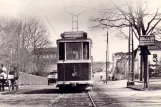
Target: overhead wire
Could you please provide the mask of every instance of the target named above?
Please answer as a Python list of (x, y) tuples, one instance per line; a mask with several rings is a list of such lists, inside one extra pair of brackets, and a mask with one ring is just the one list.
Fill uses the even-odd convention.
[(56, 35), (58, 37), (59, 37), (54, 28), (45, 14), (44, 13), (42, 8), (41, 10), (42, 12), (47, 21), (52, 29)]

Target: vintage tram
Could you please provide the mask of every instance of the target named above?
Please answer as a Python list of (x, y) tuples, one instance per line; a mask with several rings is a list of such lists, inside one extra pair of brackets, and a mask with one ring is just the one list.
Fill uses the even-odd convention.
[(92, 40), (87, 37), (87, 33), (83, 31), (73, 31), (71, 32), (65, 32), (61, 34), (61, 39), (58, 39), (57, 41), (58, 57), (57, 64), (58, 76), (57, 87), (59, 87), (59, 90), (62, 90), (70, 88), (83, 89), (91, 89), (93, 85), (93, 81), (91, 79), (92, 75), (92, 71), (91, 62), (92, 64), (91, 57), (91, 50)]

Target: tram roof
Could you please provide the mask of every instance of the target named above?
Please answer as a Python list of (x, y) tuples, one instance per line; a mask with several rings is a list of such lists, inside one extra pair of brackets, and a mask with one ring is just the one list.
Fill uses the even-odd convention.
[(83, 39), (87, 38), (87, 33), (83, 31), (70, 31), (62, 33), (61, 34), (61, 38), (64, 39), (72, 39), (85, 38)]
[(69, 32), (65, 32), (61, 34), (61, 39), (56, 40), (58, 41), (65, 42), (78, 42), (81, 41), (79, 42), (86, 41), (93, 41), (91, 39), (87, 37), (87, 33), (83, 31), (67, 31)]
[(92, 40), (89, 38), (85, 38), (87, 39), (58, 39), (57, 42), (91, 42), (92, 44)]

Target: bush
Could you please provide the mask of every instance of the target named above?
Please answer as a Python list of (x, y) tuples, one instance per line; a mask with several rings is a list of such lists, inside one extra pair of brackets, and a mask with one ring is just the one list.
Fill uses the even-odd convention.
[(48, 73), (47, 72), (35, 71), (30, 74), (38, 76), (47, 77), (48, 75)]

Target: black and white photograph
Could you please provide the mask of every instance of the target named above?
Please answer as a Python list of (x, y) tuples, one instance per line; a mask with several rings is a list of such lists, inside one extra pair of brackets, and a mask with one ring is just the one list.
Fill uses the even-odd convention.
[(0, 0), (0, 107), (161, 107), (161, 0)]

